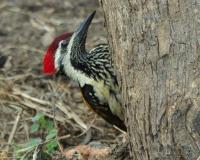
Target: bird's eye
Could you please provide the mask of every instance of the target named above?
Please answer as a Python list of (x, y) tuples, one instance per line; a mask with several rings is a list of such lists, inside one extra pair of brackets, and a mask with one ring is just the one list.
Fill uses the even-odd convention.
[(59, 42), (60, 53), (63, 54), (67, 53), (66, 52), (67, 46), (68, 44), (66, 40), (63, 40)]
[(61, 48), (67, 47), (67, 41), (66, 40), (62, 40), (59, 45), (60, 45)]

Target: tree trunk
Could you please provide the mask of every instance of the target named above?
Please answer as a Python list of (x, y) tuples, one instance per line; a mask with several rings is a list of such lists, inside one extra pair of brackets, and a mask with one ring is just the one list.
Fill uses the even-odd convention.
[(197, 160), (200, 156), (200, 4), (199, 0), (114, 0), (99, 0), (104, 10), (108, 34), (109, 43), (112, 49), (114, 63), (118, 74), (118, 79), (122, 88), (123, 103), (126, 115), (126, 121), (130, 143), (130, 150), (132, 159), (137, 160)]

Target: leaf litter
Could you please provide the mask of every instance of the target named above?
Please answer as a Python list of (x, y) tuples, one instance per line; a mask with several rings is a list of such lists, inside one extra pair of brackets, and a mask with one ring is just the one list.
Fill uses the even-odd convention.
[[(54, 154), (51, 155), (53, 159), (58, 159), (63, 156), (61, 149), (67, 152), (63, 154), (72, 156), (72, 151), (76, 150), (80, 151), (84, 150), (84, 154), (87, 158), (95, 153), (99, 155), (108, 153), (108, 149), (122, 140), (121, 133), (92, 112), (87, 109), (84, 104), (77, 84), (64, 77), (57, 77), (47, 76), (42, 74), (42, 58), (46, 48), (56, 35), (68, 31), (72, 31), (82, 20), (86, 16), (92, 11), (97, 10), (97, 15), (96, 15), (88, 35), (87, 45), (88, 49), (97, 44), (106, 42), (106, 32), (104, 28), (104, 23), (103, 14), (99, 6), (98, 1), (82, 0), (75, 1), (71, 0), (65, 1), (43, 0), (30, 1), (22, 0), (12, 1), (2, 0), (0, 3), (0, 17), (1, 21), (0, 26), (0, 122), (0, 159), (10, 159), (15, 157), (15, 145), (25, 144), (28, 146), (24, 150), (35, 147), (31, 154), (33, 158), (37, 159), (40, 151), (43, 140), (48, 140), (53, 138), (59, 141), (60, 149), (56, 150)], [(44, 137), (44, 130), (41, 131), (39, 124), (35, 123), (43, 114), (47, 121), (52, 122), (55, 127), (49, 134)], [(91, 148), (90, 143), (97, 144), (99, 149)], [(53, 140), (48, 147), (50, 149), (56, 145)], [(87, 151), (87, 157), (85, 154)]]

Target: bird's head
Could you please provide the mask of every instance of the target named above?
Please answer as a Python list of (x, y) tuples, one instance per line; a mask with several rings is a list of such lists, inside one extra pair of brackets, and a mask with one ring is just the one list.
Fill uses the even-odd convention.
[(72, 33), (64, 33), (56, 37), (53, 41), (49, 46), (46, 51), (43, 59), (43, 73), (51, 75), (55, 74), (59, 69), (58, 68), (59, 65), (57, 64), (61, 62), (58, 62), (55, 60), (60, 59), (62, 58), (62, 55), (57, 53), (57, 54), (56, 56), (56, 52), (61, 45), (64, 44), (68, 45), (67, 43), (71, 37)]
[(51, 43), (44, 56), (43, 63), (43, 72), (47, 74), (53, 74), (58, 72), (63, 69), (63, 64), (64, 66), (63, 60), (66, 55), (69, 55), (70, 59), (78, 60), (77, 59), (81, 54), (85, 52), (85, 46), (88, 29), (90, 25), (95, 14), (95, 11), (89, 15), (77, 28), (73, 33), (65, 33), (55, 38), (53, 42)]

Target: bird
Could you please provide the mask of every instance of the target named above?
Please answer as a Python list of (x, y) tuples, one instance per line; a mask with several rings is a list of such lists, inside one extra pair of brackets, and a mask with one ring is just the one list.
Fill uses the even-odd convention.
[(49, 46), (47, 50), (44, 55), (43, 62), (43, 73), (51, 75), (60, 73), (68, 77), (77, 82), (80, 88), (84, 101), (87, 106), (101, 117), (106, 121), (120, 129), (120, 130), (127, 131), (126, 126), (124, 122), (124, 114), (122, 106), (121, 99), (120, 91), (115, 72), (112, 62), (108, 44), (98, 44), (92, 49), (88, 51), (85, 46), (87, 35), (88, 29), (96, 12), (95, 11), (88, 15), (85, 19), (75, 30), (74, 32), (67, 32), (57, 36)]

